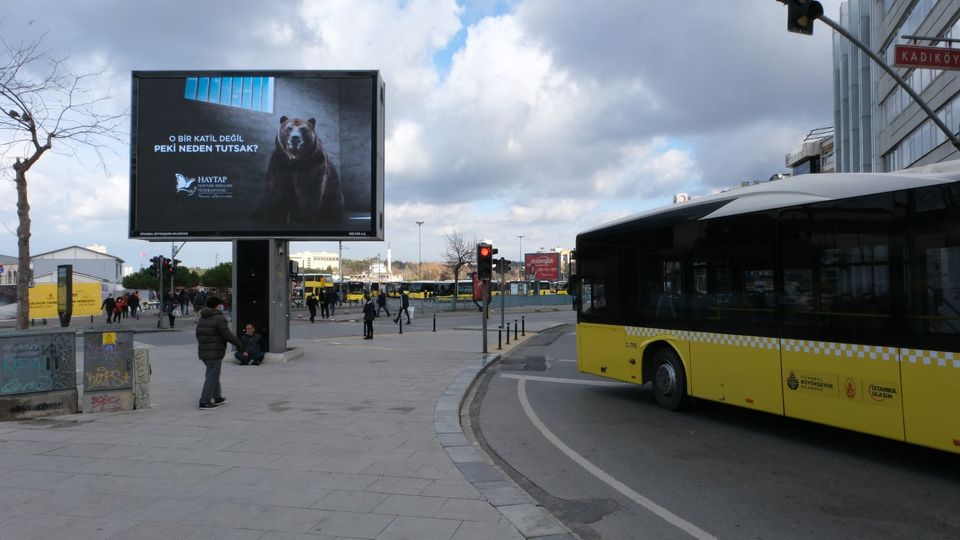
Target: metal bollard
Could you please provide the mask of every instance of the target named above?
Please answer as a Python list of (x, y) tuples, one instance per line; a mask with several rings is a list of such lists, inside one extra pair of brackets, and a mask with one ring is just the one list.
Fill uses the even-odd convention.
[(525, 336), (525, 316), (522, 315), (521, 318), (521, 335), (524, 336)]
[(498, 328), (498, 345), (497, 349), (502, 351), (502, 329)]
[(510, 332), (509, 321), (506, 325), (506, 343), (508, 346), (511, 342), (510, 337)]
[(436, 314), (433, 314), (433, 326), (432, 331), (435, 332), (436, 332)]
[(399, 313), (398, 316), (399, 332), (402, 336), (403, 332), (403, 325), (402, 318), (399, 317)]
[(517, 332), (518, 330), (518, 322), (515, 318), (514, 323), (514, 340), (517, 340), (518, 338)]

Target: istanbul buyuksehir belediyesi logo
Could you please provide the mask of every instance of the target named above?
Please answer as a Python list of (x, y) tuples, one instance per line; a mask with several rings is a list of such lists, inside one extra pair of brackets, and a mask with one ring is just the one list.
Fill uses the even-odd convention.
[(189, 196), (193, 195), (197, 190), (195, 178), (188, 178), (182, 174), (178, 173), (175, 173), (176, 181), (176, 193), (185, 193)]

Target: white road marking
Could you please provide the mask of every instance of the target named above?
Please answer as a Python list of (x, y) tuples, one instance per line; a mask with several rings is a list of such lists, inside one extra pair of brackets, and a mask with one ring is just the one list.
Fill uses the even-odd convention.
[(566, 335), (570, 336), (576, 336), (576, 332), (572, 332)]
[(619, 387), (636, 387), (637, 385), (626, 383), (620, 383), (588, 380), (565, 378), (561, 378), (521, 375), (505, 373), (501, 373), (501, 378), (524, 380), (531, 380), (541, 382), (547, 382), (567, 384), (574, 384), (592, 386)]
[(508, 377), (505, 373), (502, 377), (518, 379), (518, 395), (523, 409), (530, 420), (543, 436), (568, 457), (600, 480), (649, 511), (676, 527), (696, 538), (702, 540), (715, 540), (716, 537), (674, 514), (646, 497), (636, 492), (587, 460), (564, 443), (543, 424), (533, 410), (528, 400), (526, 392), (526, 380), (550, 379), (537, 377)]
[(567, 359), (553, 358), (550, 360), (561, 362), (569, 362), (574, 363), (578, 361), (575, 359)]

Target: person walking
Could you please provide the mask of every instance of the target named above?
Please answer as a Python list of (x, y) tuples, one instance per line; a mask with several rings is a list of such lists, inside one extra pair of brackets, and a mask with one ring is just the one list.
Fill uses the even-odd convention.
[(379, 292), (377, 298), (377, 316), (379, 316), (381, 310), (385, 311), (387, 316), (390, 317), (391, 315), (389, 312), (387, 305), (387, 297), (385, 292)]
[(315, 295), (311, 292), (308, 296), (306, 300), (306, 304), (309, 311), (310, 315), (309, 319), (311, 323), (315, 323), (314, 322), (317, 312), (318, 301)]
[(113, 297), (112, 293), (110, 293), (107, 298), (103, 301), (101, 305), (101, 309), (106, 311), (107, 317), (106, 321), (108, 324), (113, 322), (113, 317), (116, 305), (116, 301)]
[(331, 287), (326, 289), (325, 294), (328, 300), (328, 305), (329, 319), (333, 320), (335, 313), (336, 306), (339, 302), (338, 296), (334, 288)]
[(138, 291), (129, 296), (129, 308), (131, 313), (131, 317), (139, 320), (139, 313), (142, 309), (140, 305), (140, 300), (139, 293)]
[(243, 350), (235, 352), (234, 356), (241, 365), (260, 365), (265, 355), (262, 349), (262, 338), (256, 331), (254, 324), (252, 322), (245, 325), (244, 333), (238, 336), (243, 345)]
[(227, 342), (234, 344), (239, 350), (243, 352), (243, 343), (229, 330), (227, 321), (222, 312), (223, 301), (217, 297), (211, 296), (206, 303), (206, 307), (201, 310), (200, 317), (197, 323), (196, 332), (199, 359), (206, 365), (205, 377), (199, 403), (199, 409), (214, 409), (226, 401), (221, 389), (220, 380), (222, 361), (225, 355)]
[(321, 319), (325, 319), (329, 318), (329, 304), (328, 297), (324, 289), (319, 290), (320, 315)]
[(365, 302), (363, 307), (364, 321), (364, 339), (373, 339), (373, 322), (376, 315), (376, 309), (372, 300), (370, 297), (369, 293), (364, 295)]
[(402, 314), (406, 314), (407, 324), (411, 324), (411, 320), (409, 312), (409, 297), (407, 291), (403, 290), (400, 298), (401, 302), (401, 306), (395, 319), (394, 320), (395, 323), (399, 323)]
[(170, 328), (173, 328), (175, 325), (175, 320), (177, 309), (175, 296), (172, 292), (168, 294), (164, 308), (166, 315), (167, 313)]

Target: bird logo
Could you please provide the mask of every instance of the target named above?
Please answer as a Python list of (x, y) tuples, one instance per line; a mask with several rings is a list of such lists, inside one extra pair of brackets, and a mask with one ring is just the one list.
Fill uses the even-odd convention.
[(188, 178), (182, 174), (178, 173), (175, 173), (176, 181), (176, 193), (185, 193), (189, 196), (194, 194), (198, 189), (193, 185), (197, 182), (195, 178)]

